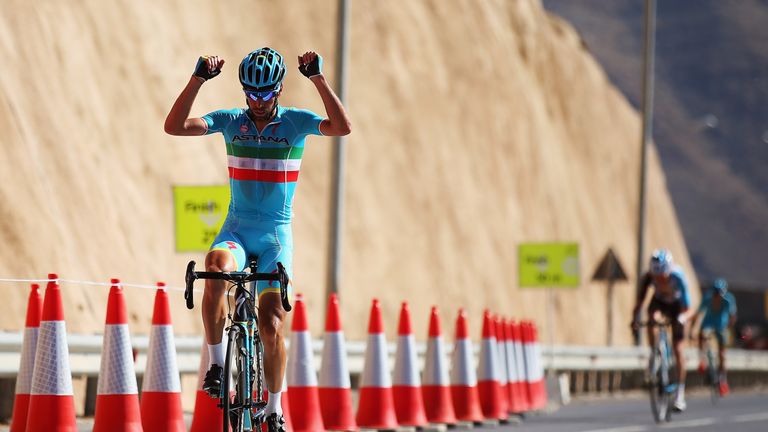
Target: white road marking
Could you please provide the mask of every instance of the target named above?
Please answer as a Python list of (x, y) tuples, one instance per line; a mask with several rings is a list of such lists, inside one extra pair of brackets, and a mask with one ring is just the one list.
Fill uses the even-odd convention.
[(735, 416), (730, 419), (735, 423), (748, 422), (768, 420), (768, 413), (757, 413), (755, 414), (750, 414)]
[(705, 418), (701, 419), (697, 419), (684, 421), (675, 421), (661, 425), (660, 427), (666, 429), (686, 428), (704, 426), (715, 424), (718, 420), (715, 418)]
[(612, 428), (595, 430), (583, 431), (586, 432), (645, 432), (650, 430), (649, 427), (640, 425), (635, 425), (631, 426)]

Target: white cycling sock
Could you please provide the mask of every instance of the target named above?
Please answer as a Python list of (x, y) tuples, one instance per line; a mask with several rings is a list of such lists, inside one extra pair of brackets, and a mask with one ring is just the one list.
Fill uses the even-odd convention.
[(677, 398), (679, 399), (683, 399), (684, 397), (685, 388), (685, 384), (680, 384), (678, 385), (678, 389)]
[(212, 345), (208, 343), (209, 361), (209, 370), (211, 365), (216, 364), (223, 368), (224, 364), (225, 356), (223, 342)]
[(267, 404), (265, 408), (265, 414), (268, 415), (275, 413), (279, 416), (282, 415), (281, 398), (281, 392), (274, 393), (268, 392), (268, 399)]

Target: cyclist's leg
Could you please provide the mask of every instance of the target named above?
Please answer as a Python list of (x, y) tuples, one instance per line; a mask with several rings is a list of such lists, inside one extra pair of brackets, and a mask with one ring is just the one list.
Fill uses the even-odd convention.
[(719, 361), (718, 370), (721, 376), (725, 375), (726, 370), (725, 361), (725, 349), (726, 351), (725, 342), (725, 333), (727, 328), (719, 328), (714, 331), (718, 344), (718, 351)]
[(655, 333), (656, 329), (654, 325), (650, 325), (651, 322), (658, 320), (658, 314), (662, 305), (654, 298), (652, 298), (648, 306), (647, 311), (647, 320), (649, 321), (649, 325), (647, 327), (647, 336), (651, 350), (656, 344)]
[[(282, 390), (286, 364), (286, 353), (284, 339), (284, 323), (286, 312), (282, 306), (279, 284), (275, 282), (258, 281), (257, 288), (259, 299), (259, 308), (258, 313), (259, 329), (264, 349), (264, 372), (266, 384), (269, 394), (267, 410), (268, 415), (274, 412), (279, 414), (283, 411), (280, 406), (280, 394)], [(261, 240), (262, 246), (259, 252), (259, 266), (260, 272), (275, 272), (277, 268), (277, 262), (281, 262), (285, 267), (290, 278), (292, 269), (292, 257), (293, 247), (291, 229), (290, 224), (279, 224), (271, 228), (273, 232), (262, 235)]]
[[(226, 321), (226, 300), (225, 295), (226, 281), (205, 279), (205, 289), (202, 302), (202, 308), (203, 321), (207, 342), (211, 348), (210, 357), (210, 363), (222, 366), (224, 354), (223, 352), (222, 337)], [(225, 226), (214, 241), (213, 245), (206, 256), (205, 266), (207, 272), (236, 271), (243, 269), (245, 262), (245, 251), (235, 232), (226, 229), (232, 224), (225, 224)]]

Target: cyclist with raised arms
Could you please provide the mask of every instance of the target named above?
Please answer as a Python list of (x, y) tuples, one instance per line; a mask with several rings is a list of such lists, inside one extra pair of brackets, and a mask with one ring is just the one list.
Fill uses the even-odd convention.
[[(671, 252), (660, 249), (653, 252), (650, 260), (649, 271), (641, 278), (640, 289), (634, 308), (632, 327), (636, 329), (639, 325), (638, 316), (649, 287), (654, 286), (654, 293), (647, 309), (648, 320), (657, 319), (657, 315), (663, 315), (668, 319), (672, 327), (673, 339), (673, 349), (677, 365), (685, 365), (685, 359), (683, 349), (687, 312), (690, 306), (690, 300), (687, 281), (684, 273), (681, 268), (673, 263)], [(684, 392), (686, 372), (685, 367), (678, 367), (678, 380), (677, 393), (672, 407), (677, 411), (684, 411), (686, 407)], [(655, 335), (653, 326), (648, 326), (648, 339), (651, 347), (655, 345)]]
[(719, 364), (718, 368), (719, 378), (719, 392), (722, 397), (729, 393), (729, 388), (727, 383), (725, 361), (725, 353), (726, 331), (736, 323), (736, 302), (734, 297), (728, 290), (728, 284), (724, 279), (718, 278), (713, 283), (710, 290), (704, 295), (696, 314), (692, 318), (689, 337), (692, 341), (694, 337), (694, 328), (701, 313), (705, 314), (699, 332), (698, 346), (700, 353), (700, 359), (698, 371), (703, 374), (706, 368), (705, 363), (706, 355), (704, 349), (704, 345), (707, 334), (711, 332), (715, 334), (718, 344)]
[[(257, 256), (259, 272), (276, 272), (276, 263), (281, 261), (290, 276), (293, 247), (291, 225), (293, 200), (306, 136), (311, 135), (338, 136), (350, 134), (350, 121), (342, 104), (328, 84), (322, 72), (322, 57), (311, 51), (298, 57), (299, 71), (314, 84), (323, 102), (327, 119), (307, 110), (280, 106), (278, 101), (283, 89), (286, 67), (283, 56), (272, 48), (264, 47), (247, 54), (239, 65), (239, 77), (247, 107), (215, 111), (198, 118), (190, 118), (191, 107), (202, 85), (219, 74), (225, 61), (216, 55), (199, 57), (192, 76), (170, 110), (165, 122), (165, 132), (172, 135), (189, 136), (222, 133), (226, 144), (231, 197), (227, 219), (205, 258), (206, 272), (243, 271), (249, 256)], [(286, 361), (283, 333), (285, 315), (277, 283), (259, 282), (257, 286), (259, 330), (264, 347), (264, 369), (268, 395), (266, 411), (268, 430), (274, 432), (285, 431), (280, 400)], [(225, 281), (206, 280), (202, 304), (203, 321), (210, 358), (210, 365), (202, 387), (213, 397), (219, 397), (225, 353), (222, 338), (226, 317)]]

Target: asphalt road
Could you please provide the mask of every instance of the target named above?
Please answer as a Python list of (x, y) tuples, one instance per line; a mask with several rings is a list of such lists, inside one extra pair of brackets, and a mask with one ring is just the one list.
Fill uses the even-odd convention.
[(673, 430), (747, 432), (768, 431), (768, 391), (735, 394), (720, 400), (716, 406), (712, 404), (707, 394), (688, 395), (687, 400), (688, 406), (686, 412), (673, 415), (671, 422), (661, 425), (655, 425), (648, 400), (642, 393), (619, 399), (614, 398), (586, 401), (576, 401), (551, 413), (530, 416), (523, 419), (520, 424), (481, 429), (486, 430), (529, 432), (641, 432)]
[[(647, 398), (641, 393), (634, 393), (627, 396), (598, 398), (590, 400), (577, 400), (566, 406), (551, 412), (526, 416), (522, 421), (506, 425), (477, 427), (472, 430), (485, 431), (545, 432), (643, 432), (671, 430), (705, 432), (725, 431), (732, 432), (768, 432), (768, 390), (730, 395), (713, 406), (707, 394), (688, 395), (688, 407), (687, 412), (673, 415), (672, 422), (657, 426), (653, 420)], [(92, 431), (93, 419), (78, 419), (78, 431)], [(8, 425), (0, 425), (0, 431), (8, 431)], [(191, 420), (187, 413), (187, 421)]]

